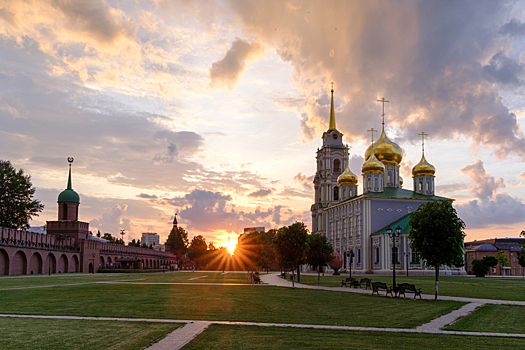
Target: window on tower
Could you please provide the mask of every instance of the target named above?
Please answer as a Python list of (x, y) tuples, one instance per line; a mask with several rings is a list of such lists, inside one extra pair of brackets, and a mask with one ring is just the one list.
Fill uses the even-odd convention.
[(333, 169), (334, 173), (342, 172), (341, 171), (341, 163), (339, 159), (335, 159), (333, 163)]
[(336, 185), (336, 187), (334, 187), (333, 194), (333, 200), (339, 200), (339, 189)]

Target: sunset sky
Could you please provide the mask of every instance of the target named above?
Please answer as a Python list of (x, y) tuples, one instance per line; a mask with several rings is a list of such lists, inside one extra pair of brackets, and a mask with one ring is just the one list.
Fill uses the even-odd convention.
[(212, 1), (0, 0), (0, 156), (32, 176), (37, 198), (45, 204), (45, 210), (30, 223), (33, 227), (57, 218), (57, 196), (67, 185), (68, 156), (73, 157), (73, 187), (81, 196), (79, 219), (90, 223), (90, 230), (117, 234), (121, 228), (127, 231), (126, 239), (139, 238), (144, 231), (160, 233), (162, 243), (169, 232), (175, 211), (179, 212), (178, 222), (193, 236), (200, 233), (217, 246), (225, 244), (229, 235), (234, 240), (244, 227), (265, 226), (268, 230), (302, 220), (310, 227), (316, 150), (328, 125), (330, 82), (334, 82), (337, 127), (351, 148), (351, 170), (359, 176), (361, 194), (360, 166), (370, 139), (367, 129), (381, 127), (381, 98), (386, 97), (386, 132), (406, 152), (401, 167), (406, 189), (412, 189), (411, 169), (421, 159), (421, 131), (429, 134), (425, 147), (425, 158), (436, 167), (436, 194), (455, 199), (454, 205), (467, 226), (467, 240), (495, 237), (516, 237), (525, 227), (525, 3), (507, 1)]

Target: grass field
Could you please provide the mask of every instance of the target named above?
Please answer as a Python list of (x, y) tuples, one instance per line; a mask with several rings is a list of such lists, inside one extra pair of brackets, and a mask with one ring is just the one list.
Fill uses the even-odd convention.
[[(249, 285), (248, 273), (192, 272), (176, 273), (127, 274), (74, 274), (0, 277), (0, 314), (12, 314), (138, 318), (284, 323), (396, 328), (413, 328), (460, 307), (465, 303), (450, 301), (418, 300), (333, 291), (287, 288), (264, 285)], [(184, 348), (187, 349), (250, 349), (254, 348), (305, 349), (335, 349), (342, 348), (377, 349), (478, 349), (524, 348), (525, 339), (512, 339), (441, 335), (337, 331), (267, 327), (213, 325)], [(13, 349), (39, 348), (46, 349), (141, 349), (157, 341), (180, 325), (163, 323), (22, 319), (0, 318), (1, 329), (0, 348)], [(440, 294), (523, 300), (524, 279), (441, 277)], [(518, 328), (525, 323), (524, 307), (497, 305), (486, 305), (447, 328), (452, 330), (524, 333)], [(413, 283), (427, 293), (433, 293), (433, 277), (401, 277), (397, 281)], [(322, 285), (339, 286), (345, 276), (326, 276), (321, 278)], [(311, 275), (301, 275), (301, 282), (316, 285), (318, 277)], [(384, 281), (391, 285), (391, 276), (371, 276), (374, 281)]]
[[(504, 300), (525, 301), (525, 278), (482, 278), (453, 276), (440, 276), (439, 281), (439, 295)], [(435, 276), (396, 276), (396, 283), (406, 283), (415, 284), (417, 288), (422, 288), (422, 293), (427, 294), (434, 294)], [(349, 275), (336, 276), (328, 275), (322, 276), (320, 285), (334, 287), (341, 287), (341, 281)], [(373, 282), (384, 282), (391, 287), (392, 283), (392, 276), (369, 275), (365, 277), (371, 278)], [(311, 275), (301, 275), (301, 283), (311, 285), (317, 285), (317, 276)], [(359, 275), (354, 277), (359, 278), (364, 278), (365, 276)]]
[[(282, 288), (262, 285), (247, 285), (235, 286), (213, 285), (121, 284), (95, 283), (93, 284), (64, 285), (55, 287), (6, 290), (0, 290), (0, 313), (50, 315), (179, 319), (265, 322), (391, 327), (414, 327), (459, 307), (464, 304), (458, 302), (400, 299), (350, 293), (315, 290)], [(177, 272), (172, 276), (165, 275), (168, 280), (176, 279)]]
[[(505, 305), (498, 305), (488, 304), (479, 308), (469, 315), (458, 320), (453, 324), (446, 327), (447, 330), (472, 331), (503, 333), (525, 333), (525, 306)], [(525, 347), (525, 340), (523, 340), (524, 343), (523, 347)]]
[(362, 332), (327, 330), (282, 328), (274, 327), (212, 325), (205, 331), (184, 347), (184, 350), (211, 349), (278, 349), (282, 350), (291, 349), (345, 349), (384, 350), (396, 349), (403, 350), (412, 349), (437, 350), (454, 349), (471, 350), (522, 349), (525, 343), (525, 339), (463, 336), (404, 333), (370, 332)]
[(126, 322), (104, 321), (67, 320), (33, 319), (8, 318), (0, 318), (0, 327), (2, 334), (0, 338), (0, 349), (11, 349), (15, 350), (26, 349), (84, 349), (89, 350), (110, 349), (120, 349), (125, 350), (142, 349), (159, 341), (166, 335), (182, 325), (169, 323)]

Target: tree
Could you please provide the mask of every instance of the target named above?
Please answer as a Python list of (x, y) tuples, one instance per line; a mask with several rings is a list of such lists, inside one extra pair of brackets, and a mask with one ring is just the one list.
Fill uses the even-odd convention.
[(181, 227), (173, 227), (171, 231), (165, 244), (166, 250), (174, 254), (177, 258), (177, 263), (180, 267), (180, 263), (184, 257), (187, 251), (189, 242), (188, 239), (188, 233)]
[[(523, 240), (519, 245), (522, 249), (519, 254), (518, 257), (518, 263), (521, 265), (519, 266), (525, 267), (525, 240)], [(523, 230), (520, 234), (521, 237), (525, 237), (525, 230)]]
[(497, 252), (494, 257), (497, 259), (499, 266), (500, 264), (501, 273), (503, 276), (503, 268), (507, 266), (508, 264), (509, 259), (508, 257), (503, 250), (501, 250)]
[(485, 275), (489, 272), (490, 266), (486, 265), (484, 261), (479, 259), (475, 259), (471, 262), (473, 271), (476, 277), (485, 277)]
[(433, 201), (419, 207), (411, 216), (409, 224), (411, 230), (409, 234), (409, 238), (411, 242), (410, 246), (413, 251), (417, 251), (427, 266), (432, 266), (435, 270), (435, 299), (437, 301), (439, 281), (439, 269), (441, 265), (452, 265), (460, 267), (464, 265), (464, 256), (463, 245), (465, 224), (458, 216), (450, 201)]
[(327, 237), (319, 234), (313, 234), (308, 236), (308, 240), (307, 263), (309, 264), (318, 270), (318, 284), (320, 284), (320, 269), (334, 259), (333, 248), (332, 244), (327, 240)]
[(29, 220), (43, 210), (45, 206), (38, 200), (32, 198), (36, 190), (32, 185), (30, 175), (25, 175), (22, 169), (17, 172), (9, 161), (0, 160), (0, 227), (16, 229), (25, 229), (29, 228)]
[(207, 248), (208, 246), (205, 239), (202, 235), (194, 236), (188, 248), (188, 257), (198, 266), (206, 265), (205, 263), (207, 252)]
[(493, 256), (485, 256), (482, 261), (483, 261), (486, 266), (489, 267), (489, 275), (490, 277), (491, 270), (494, 266), (495, 267), (498, 263), (497, 259)]
[(297, 222), (289, 226), (281, 227), (273, 239), (274, 248), (279, 262), (283, 267), (291, 267), (292, 271), (292, 275), (293, 289), (295, 286), (295, 280), (294, 269), (306, 260), (307, 242), (308, 231), (305, 224), (301, 222)]

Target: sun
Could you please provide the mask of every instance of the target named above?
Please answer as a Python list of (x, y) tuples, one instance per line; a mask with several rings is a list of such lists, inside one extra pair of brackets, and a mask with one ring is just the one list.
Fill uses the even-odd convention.
[(229, 254), (232, 255), (233, 255), (236, 247), (236, 242), (234, 241), (229, 241), (231, 242), (227, 242), (225, 245), (227, 249)]

